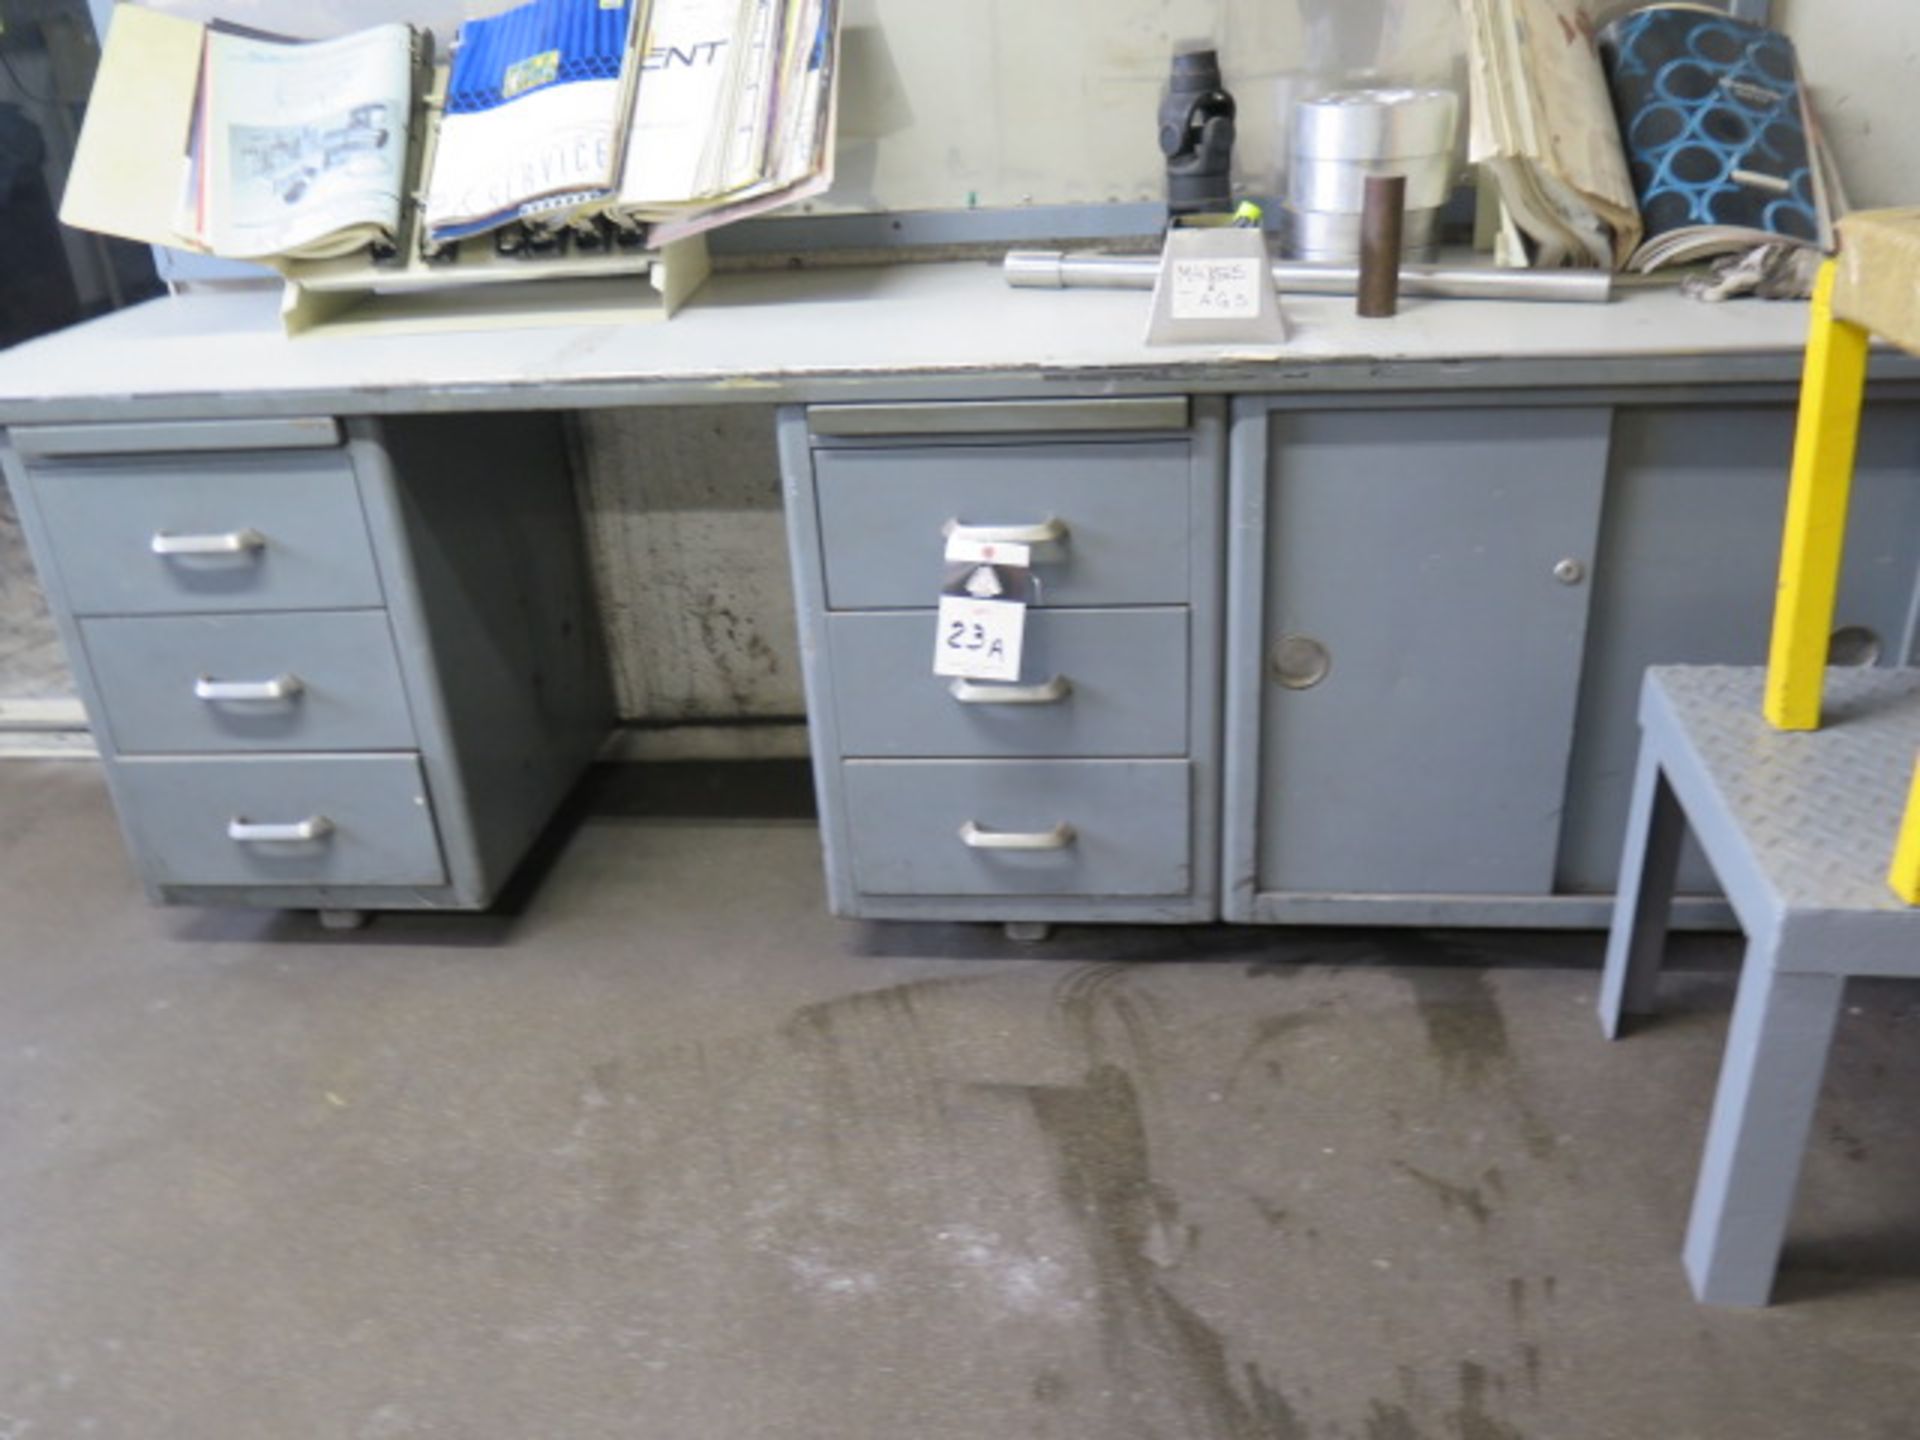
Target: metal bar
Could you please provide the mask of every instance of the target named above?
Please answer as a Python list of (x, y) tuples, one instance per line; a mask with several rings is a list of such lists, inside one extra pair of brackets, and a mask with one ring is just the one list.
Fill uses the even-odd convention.
[(266, 681), (221, 681), (208, 676), (201, 676), (195, 681), (194, 692), (196, 698), (209, 703), (295, 700), (305, 689), (304, 683), (295, 675), (287, 673)]
[(236, 817), (230, 820), (227, 829), (229, 838), (238, 843), (307, 843), (328, 838), (335, 829), (334, 823), (325, 815), (314, 815), (298, 822), (286, 823), (259, 823)]
[(1920, 767), (1917, 767), (1909, 792), (1909, 797), (1897, 838), (1895, 851), (1888, 877), (1888, 883), (1896, 895), (1909, 905), (1920, 905)]
[(1057, 851), (1069, 847), (1076, 839), (1075, 827), (1063, 821), (1045, 832), (997, 832), (983, 829), (976, 822), (969, 820), (962, 825), (959, 834), (964, 844), (975, 850), (1019, 851)]
[(1390, 318), (1397, 312), (1406, 186), (1404, 175), (1368, 175), (1364, 183), (1364, 204), (1361, 217), (1360, 268), (1357, 290), (1356, 313), (1362, 318)]
[(839, 438), (1048, 432), (1185, 430), (1190, 410), (1186, 396), (1095, 399), (1082, 401), (1031, 400), (996, 403), (815, 405), (807, 410), (810, 433)]
[(151, 537), (149, 544), (152, 553), (159, 557), (253, 555), (265, 548), (266, 540), (256, 529), (248, 528), (215, 534), (191, 534), (181, 535), (159, 532)]
[(1857, 448), (1869, 347), (1869, 332), (1836, 317), (1831, 306), (1838, 265), (1830, 259), (1821, 268), (1813, 296), (1787, 508), (1765, 698), (1766, 716), (1778, 730), (1806, 731), (1819, 729), (1822, 690), (1843, 554), (1850, 493)]
[(950, 518), (943, 527), (943, 533), (950, 539), (957, 537), (971, 542), (1039, 546), (1063, 543), (1069, 536), (1069, 527), (1056, 517), (1037, 522), (1007, 525), (969, 524)]
[[(1401, 294), (1421, 298), (1529, 300), (1605, 304), (1612, 296), (1613, 276), (1607, 272), (1586, 270), (1538, 271), (1413, 264), (1401, 266)], [(1161, 268), (1158, 257), (1039, 251), (1011, 251), (1003, 264), (1008, 283), (1015, 288), (1102, 288), (1152, 290)], [(1276, 260), (1272, 267), (1275, 288), (1284, 294), (1354, 295), (1359, 280), (1359, 266)]]
[(335, 448), (341, 440), (338, 422), (328, 416), (303, 418), (157, 422), (75, 425), (19, 426), (10, 431), (15, 447), (24, 455), (39, 459), (68, 459), (101, 456), (273, 449)]
[(1042, 683), (1029, 685), (983, 683), (964, 679), (955, 679), (948, 690), (956, 702), (969, 705), (1036, 705), (1055, 704), (1065, 700), (1071, 694), (1071, 683), (1066, 677), (1057, 675)]

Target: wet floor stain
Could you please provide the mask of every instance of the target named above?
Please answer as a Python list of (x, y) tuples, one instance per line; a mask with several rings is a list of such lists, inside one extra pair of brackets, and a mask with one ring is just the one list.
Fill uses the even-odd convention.
[[(1395, 1160), (1393, 1164), (1395, 1169), (1417, 1183), (1424, 1190), (1438, 1200), (1445, 1214), (1463, 1213), (1483, 1232), (1492, 1219), (1494, 1212), (1481, 1187), (1450, 1182), (1403, 1161)], [(1490, 1175), (1497, 1177), (1498, 1171), (1489, 1171)]]
[[(1264, 1017), (1255, 1022), (1252, 1035), (1229, 1071), (1225, 1086), (1227, 1092), (1232, 1093), (1238, 1086), (1244, 1074), (1256, 1058), (1291, 1035), (1314, 1025), (1321, 1017), (1320, 1013), (1312, 1011), (1299, 1011)], [(1269, 1056), (1265, 1063), (1265, 1072), (1275, 1084), (1285, 1083), (1285, 1068), (1283, 1060)]]
[(1423, 1440), (1421, 1433), (1415, 1425), (1411, 1415), (1404, 1407), (1376, 1400), (1372, 1404), (1364, 1429), (1365, 1440)]
[(1053, 999), (1056, 1011), (1069, 1037), (1091, 1061), (1109, 1061), (1136, 1066), (1150, 1078), (1154, 1069), (1153, 1031), (1164, 1019), (1151, 992), (1131, 985), (1132, 967), (1117, 963), (1077, 966), (1055, 989)]
[(1224, 1336), (1172, 1291), (1163, 1267), (1151, 1258), (1180, 1218), (1177, 1200), (1153, 1175), (1139, 1092), (1131, 1075), (1113, 1064), (1096, 1064), (1079, 1086), (1029, 1088), (1025, 1095), (1052, 1157), (1060, 1201), (1081, 1231), (1094, 1276), (1101, 1347), (1113, 1386), (1135, 1397), (1132, 1433), (1144, 1438), (1165, 1433), (1154, 1412), (1170, 1406), (1182, 1434), (1198, 1440), (1307, 1440), (1309, 1430), (1285, 1395), (1252, 1364), (1243, 1364), (1238, 1385)]
[(1506, 1024), (1489, 976), (1483, 971), (1423, 969), (1408, 971), (1404, 977), (1412, 991), (1429, 1050), (1444, 1077), (1475, 1089), (1513, 1072), (1514, 1060)]
[(1451, 1415), (1454, 1432), (1462, 1440), (1526, 1440), (1520, 1431), (1489, 1413), (1490, 1389), (1501, 1384), (1500, 1378), (1478, 1363), (1467, 1361), (1459, 1365), (1460, 1404)]

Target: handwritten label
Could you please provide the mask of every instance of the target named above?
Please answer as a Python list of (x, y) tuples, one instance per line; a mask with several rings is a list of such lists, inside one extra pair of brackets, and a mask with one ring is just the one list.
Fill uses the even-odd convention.
[(1259, 316), (1262, 282), (1271, 283), (1261, 262), (1252, 258), (1223, 259), (1175, 259), (1172, 264), (1171, 317), (1176, 320), (1249, 319)]
[(974, 600), (947, 596), (939, 602), (934, 673), (939, 676), (1009, 682), (1020, 680), (1026, 604), (1001, 600)]
[(1031, 546), (1012, 542), (972, 539), (958, 532), (947, 540), (944, 556), (946, 565), (938, 614), (934, 674), (945, 677), (1010, 682), (1019, 680), (1027, 603), (1031, 590)]

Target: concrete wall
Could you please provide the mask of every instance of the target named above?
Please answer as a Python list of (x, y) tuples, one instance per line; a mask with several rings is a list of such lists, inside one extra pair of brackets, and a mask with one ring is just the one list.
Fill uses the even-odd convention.
[(1920, 167), (1914, 163), (1920, 144), (1915, 127), (1915, 93), (1920, 90), (1920, 5), (1911, 0), (1775, 0), (1777, 19), (1793, 37), (1821, 119), (1837, 155), (1850, 202), (1860, 208), (1920, 204)]
[(608, 633), (620, 711), (627, 719), (674, 723), (797, 717), (805, 713), (770, 408), (748, 407), (584, 413), (573, 428), (581, 499), (586, 510), (596, 585)]
[[(1350, 76), (1368, 68), (1391, 80), (1443, 83), (1457, 77), (1460, 45), (1454, 0), (966, 0), (847, 0), (840, 182), (823, 209), (909, 209), (1154, 199), (1161, 185), (1153, 119), (1170, 52), (1183, 41), (1206, 40), (1218, 45), (1244, 117), (1238, 157), (1241, 184), (1257, 189), (1270, 183), (1281, 147), (1278, 115), (1313, 75)], [(1920, 201), (1920, 182), (1908, 178), (1910, 96), (1920, 81), (1920, 5), (1911, 0), (1775, 0), (1775, 17), (1799, 44), (1858, 205)], [(296, 34), (332, 33), (393, 16), (450, 27), (464, 16), (506, 9), (507, 0), (152, 0), (157, 7), (198, 16), (218, 15)], [(1598, 17), (1629, 7), (1625, 0), (1593, 0)]]

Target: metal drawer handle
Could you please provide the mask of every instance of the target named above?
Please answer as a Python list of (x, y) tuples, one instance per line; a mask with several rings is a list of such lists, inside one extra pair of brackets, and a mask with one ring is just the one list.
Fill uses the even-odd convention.
[(220, 681), (204, 675), (195, 680), (194, 691), (196, 698), (206, 702), (280, 701), (297, 699), (305, 689), (305, 682), (291, 672), (265, 681)]
[(1033, 546), (1065, 543), (1070, 532), (1065, 522), (1053, 517), (1036, 524), (1003, 526), (967, 524), (955, 519), (948, 519), (943, 528), (945, 536), (981, 543), (1023, 544)]
[(969, 705), (1041, 705), (1059, 703), (1070, 695), (1072, 687), (1067, 677), (1057, 675), (1042, 683), (1033, 685), (1018, 685), (983, 683), (958, 678), (949, 686), (949, 692), (958, 703)]
[(323, 840), (330, 836), (335, 828), (334, 823), (325, 815), (316, 815), (295, 823), (252, 823), (238, 816), (229, 821), (227, 832), (230, 839), (239, 843), (296, 843)]
[(164, 557), (192, 556), (252, 555), (266, 548), (266, 538), (257, 530), (246, 528), (220, 534), (194, 534), (180, 535), (158, 532), (151, 537), (150, 548), (154, 555)]
[(976, 850), (1031, 851), (1057, 851), (1072, 845), (1076, 838), (1075, 827), (1063, 821), (1047, 831), (1031, 833), (985, 831), (970, 819), (960, 827), (960, 837), (965, 845)]

